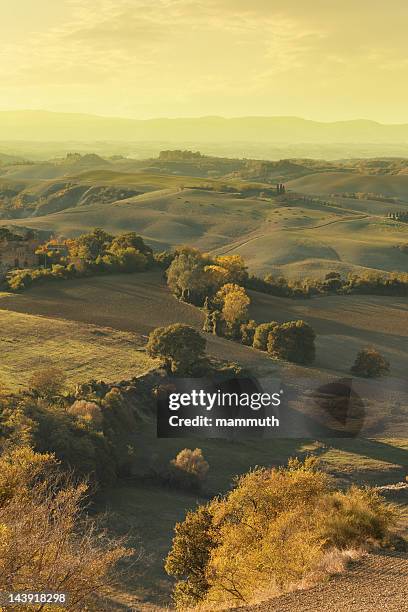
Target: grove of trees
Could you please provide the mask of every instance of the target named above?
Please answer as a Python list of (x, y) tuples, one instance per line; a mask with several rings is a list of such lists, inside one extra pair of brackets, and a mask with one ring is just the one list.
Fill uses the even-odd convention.
[(97, 227), (91, 232), (81, 235), (77, 238), (66, 240), (60, 246), (55, 240), (51, 240), (38, 247), (37, 252), (46, 267), (26, 270), (16, 270), (9, 275), (7, 279), (8, 288), (16, 291), (28, 288), (33, 284), (46, 280), (65, 280), (78, 277), (122, 272), (129, 273), (145, 271), (154, 261), (152, 249), (144, 243), (143, 239), (134, 232), (130, 232), (114, 236)]

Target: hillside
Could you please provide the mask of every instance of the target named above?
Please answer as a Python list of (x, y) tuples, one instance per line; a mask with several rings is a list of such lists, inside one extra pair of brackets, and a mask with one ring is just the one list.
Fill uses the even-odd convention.
[(331, 195), (335, 193), (340, 194), (356, 192), (379, 194), (398, 198), (407, 202), (408, 200), (408, 175), (404, 174), (392, 175), (379, 175), (361, 174), (342, 172), (323, 172), (316, 174), (311, 174), (307, 176), (290, 181), (288, 184), (289, 189), (307, 194)]
[[(408, 397), (403, 384), (406, 368), (406, 349), (408, 333), (406, 326), (408, 308), (407, 299), (375, 296), (334, 296), (302, 301), (274, 297), (251, 291), (251, 316), (259, 322), (303, 319), (312, 325), (317, 335), (316, 345), (317, 357), (313, 367), (302, 367), (287, 363), (278, 363), (268, 358), (267, 354), (222, 338), (208, 335), (208, 353), (218, 358), (238, 362), (262, 378), (272, 377), (292, 387), (294, 407), (304, 402), (306, 389), (312, 390), (336, 376), (347, 377), (357, 351), (363, 347), (374, 344), (389, 360), (392, 366), (391, 377), (385, 381), (364, 383), (363, 381), (355, 383), (370, 405), (369, 414), (381, 414), (380, 420), (375, 416), (374, 423), (382, 423), (385, 414), (382, 402), (387, 404), (387, 415), (394, 405), (396, 420), (388, 418), (386, 424), (388, 435), (401, 434), (398, 406)], [(0, 309), (106, 327), (145, 336), (156, 327), (177, 322), (189, 323), (201, 331), (204, 313), (193, 306), (177, 301), (164, 284), (159, 271), (137, 274), (85, 279), (41, 286), (17, 295), (0, 294)], [(373, 423), (369, 419), (365, 426), (373, 433)], [(385, 432), (382, 424), (379, 430)]]
[(307, 590), (301, 590), (281, 596), (258, 605), (236, 609), (242, 612), (309, 612), (313, 610), (330, 610), (334, 612), (355, 612), (385, 610), (389, 612), (400, 612), (407, 609), (406, 605), (408, 593), (407, 579), (408, 571), (408, 555), (404, 553), (380, 553), (367, 555), (363, 560), (356, 564), (345, 574), (333, 578), (328, 582)]
[[(408, 225), (386, 219), (387, 212), (407, 208), (407, 204), (347, 198), (327, 198), (323, 200), (290, 193), (288, 199), (265, 196), (260, 185), (248, 184), (236, 180), (231, 182), (232, 189), (246, 189), (249, 193), (219, 191), (221, 183), (208, 179), (139, 173), (132, 174), (95, 170), (65, 180), (28, 182), (3, 179), (3, 225), (15, 224), (72, 237), (99, 226), (110, 232), (119, 233), (125, 229), (139, 233), (157, 250), (168, 249), (181, 244), (191, 244), (205, 251), (242, 254), (252, 273), (263, 274), (271, 273), (291, 277), (319, 276), (334, 270), (344, 274), (366, 270), (403, 271), (407, 270), (407, 255), (397, 247), (408, 242)], [(388, 181), (407, 179), (407, 177), (389, 176)], [(207, 184), (212, 188), (201, 190)]]
[[(405, 476), (408, 464), (406, 440), (401, 425), (402, 411), (407, 404), (399, 379), (405, 375), (408, 300), (367, 296), (337, 296), (301, 301), (272, 297), (251, 291), (251, 315), (259, 322), (274, 319), (280, 321), (300, 317), (311, 323), (317, 332), (317, 362), (311, 367), (302, 367), (272, 360), (264, 353), (225, 339), (207, 335), (208, 353), (221, 359), (237, 361), (257, 375), (261, 382), (279, 381), (297, 397), (309, 398), (311, 390), (329, 380), (349, 377), (349, 369), (358, 348), (374, 342), (392, 363), (392, 376), (368, 387), (364, 381), (354, 387), (363, 397), (368, 411), (374, 395), (379, 408), (374, 419), (367, 419), (366, 428), (371, 438), (310, 440), (296, 438), (235, 441), (203, 439), (157, 439), (155, 421), (140, 423), (134, 452), (141, 474), (166, 464), (184, 447), (194, 448), (199, 444), (211, 466), (205, 494), (209, 496), (228, 490), (234, 475), (245, 472), (254, 465), (281, 465), (291, 456), (304, 456), (312, 451), (320, 456), (324, 466), (343, 483), (388, 483), (400, 480)], [(182, 321), (201, 330), (204, 314), (193, 306), (178, 301), (168, 292), (160, 272), (92, 278), (43, 285), (20, 294), (0, 294), (0, 318), (7, 333), (3, 334), (1, 372), (11, 386), (24, 385), (30, 369), (42, 365), (59, 365), (67, 368), (71, 382), (98, 377), (112, 380), (136, 374), (151, 366), (140, 347), (153, 327)], [(113, 611), (131, 607), (146, 611), (169, 604), (171, 584), (163, 569), (163, 560), (170, 546), (174, 524), (183, 518), (187, 509), (196, 507), (197, 497), (182, 491), (152, 486), (143, 480), (133, 479), (99, 493), (95, 502), (95, 511), (110, 512), (109, 526), (112, 533), (129, 536), (136, 548), (143, 547), (145, 553), (135, 572), (112, 595), (108, 605)], [(26, 372), (21, 375), (22, 363), (29, 365)]]
[(65, 320), (58, 320), (4, 310), (0, 310), (0, 321), (4, 332), (0, 339), (2, 358), (0, 366), (0, 382), (3, 388), (13, 391), (26, 387), (32, 373), (37, 370), (49, 367), (58, 367), (66, 373), (69, 386), (92, 378), (109, 381), (129, 378), (143, 373), (153, 367), (154, 363), (140, 348), (144, 340), (135, 334), (90, 324), (80, 324)]

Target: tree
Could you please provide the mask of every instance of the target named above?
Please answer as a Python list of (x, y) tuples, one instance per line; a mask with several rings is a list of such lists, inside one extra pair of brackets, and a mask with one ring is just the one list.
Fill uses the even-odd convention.
[(224, 302), (222, 310), (222, 315), (228, 327), (231, 332), (238, 331), (240, 324), (248, 319), (248, 307), (250, 303), (250, 299), (247, 295), (245, 291), (232, 291), (225, 296)]
[(243, 259), (240, 255), (225, 255), (216, 257), (215, 261), (216, 265), (226, 270), (227, 276), (228, 277), (226, 282), (236, 283), (241, 285), (245, 283), (248, 279), (248, 274), (247, 267)]
[(308, 364), (313, 362), (315, 357), (315, 333), (312, 326), (301, 320), (287, 322), (276, 326), (271, 330), (268, 336), (267, 349), (269, 354), (274, 357), (301, 364)]
[(336, 293), (342, 288), (343, 282), (340, 273), (334, 272), (330, 272), (325, 275), (324, 279), (320, 285), (322, 291), (332, 292)]
[(240, 325), (248, 319), (248, 307), (250, 303), (250, 299), (246, 293), (245, 288), (233, 283), (228, 283), (221, 287), (215, 296), (214, 301), (215, 304), (221, 307), (222, 317), (226, 326), (226, 333), (232, 337), (237, 338), (240, 334)]
[(251, 346), (253, 345), (254, 337), (256, 330), (258, 326), (254, 320), (251, 320), (242, 324), (241, 324), (240, 328), (241, 340), (244, 345)]
[(309, 457), (303, 463), (296, 459), (290, 460), (287, 467), (273, 468), (256, 468), (235, 479), (235, 485), (231, 491), (188, 513), (184, 522), (177, 524), (171, 550), (166, 561), (165, 570), (177, 579), (174, 596), (177, 609), (184, 610), (194, 608), (224, 610), (254, 603), (269, 593), (272, 584), (284, 591), (316, 572), (327, 554), (332, 556), (334, 546), (339, 550), (360, 546), (370, 540), (381, 544), (388, 537), (397, 517), (396, 511), (372, 489), (352, 487), (347, 490), (334, 490), (332, 478), (318, 468), (315, 457)]
[(130, 273), (144, 271), (148, 265), (148, 259), (146, 255), (142, 253), (134, 247), (125, 247), (121, 248), (117, 246), (114, 250), (111, 249), (108, 254), (101, 258), (103, 262), (108, 268), (113, 267), (113, 268), (117, 267), (117, 270)]
[(388, 374), (390, 370), (390, 364), (381, 353), (374, 348), (362, 348), (357, 355), (354, 364), (351, 369), (351, 372), (357, 376), (369, 378), (377, 378)]
[(202, 302), (204, 298), (210, 291), (211, 278), (205, 271), (205, 265), (210, 262), (196, 249), (189, 247), (183, 247), (177, 251), (176, 255), (168, 269), (167, 274), (167, 283), (173, 293), (182, 300)]
[(254, 348), (265, 351), (267, 350), (267, 345), (269, 333), (279, 324), (274, 321), (270, 321), (272, 322), (264, 323), (258, 325), (254, 333), (253, 346)]
[(134, 232), (129, 232), (127, 233), (121, 234), (113, 239), (110, 247), (110, 251), (114, 253), (117, 251), (123, 251), (124, 249), (131, 248), (136, 250), (146, 256), (151, 261), (153, 257), (153, 250), (147, 245), (145, 243), (142, 237), (138, 235)]
[[(7, 592), (20, 591), (67, 592), (69, 596), (69, 609), (78, 612), (95, 606), (95, 597), (104, 596), (115, 583), (115, 567), (119, 561), (129, 557), (134, 551), (125, 547), (123, 541), (110, 538), (106, 532), (84, 514), (83, 503), (87, 488), (84, 483), (75, 484), (59, 472), (58, 465), (52, 455), (39, 455), (26, 447), (1, 455), (0, 463), (0, 589)], [(42, 603), (20, 609), (39, 611), (45, 609)]]
[(172, 548), (166, 559), (165, 566), (166, 572), (178, 579), (175, 589), (174, 598), (178, 609), (183, 610), (190, 608), (202, 600), (208, 591), (209, 585), (206, 574), (206, 569), (212, 550), (216, 545), (212, 524), (212, 516), (210, 510), (205, 506), (201, 506), (194, 512), (188, 512), (184, 521), (176, 524)]
[(166, 366), (172, 373), (183, 374), (188, 374), (194, 365), (205, 356), (206, 340), (202, 337), (200, 333), (190, 326), (178, 323), (164, 327), (159, 327), (150, 333), (146, 348), (149, 355), (153, 357), (158, 357), (164, 360)]
[(239, 285), (235, 283), (226, 283), (218, 290), (214, 298), (214, 303), (222, 308), (224, 304), (225, 299), (228, 294), (234, 292), (240, 292), (244, 295), (246, 295), (245, 289)]
[(97, 228), (90, 233), (81, 235), (76, 239), (69, 242), (70, 255), (75, 256), (85, 261), (90, 262), (95, 261), (99, 257), (105, 255), (110, 246), (113, 239), (113, 236), (107, 233), (103, 229)]
[(29, 389), (38, 397), (48, 399), (61, 395), (65, 388), (66, 376), (64, 372), (60, 369), (55, 367), (50, 367), (35, 371), (31, 376), (29, 382)]

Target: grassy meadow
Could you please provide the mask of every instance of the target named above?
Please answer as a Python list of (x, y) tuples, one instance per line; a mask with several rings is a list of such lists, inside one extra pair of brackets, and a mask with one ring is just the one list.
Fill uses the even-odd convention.
[(152, 368), (155, 362), (147, 356), (141, 348), (141, 339), (136, 334), (88, 324), (79, 324), (75, 322), (0, 310), (0, 323), (4, 331), (0, 340), (2, 358), (0, 366), (0, 383), (4, 390), (16, 391), (26, 388), (32, 373), (39, 369), (44, 369), (51, 366), (61, 369), (66, 373), (68, 386), (86, 381), (92, 378), (109, 382), (128, 378), (139, 375)]
[[(100, 225), (109, 232), (136, 231), (157, 250), (170, 248), (180, 244), (189, 244), (213, 253), (237, 253), (243, 256), (251, 272), (262, 275), (272, 273), (292, 278), (321, 276), (330, 271), (350, 273), (406, 271), (407, 255), (399, 247), (408, 241), (408, 224), (386, 219), (389, 211), (408, 211), (408, 179), (406, 174), (370, 174), (362, 172), (356, 160), (354, 168), (339, 172), (315, 171), (313, 165), (284, 163), (271, 169), (272, 177), (267, 178), (260, 174), (243, 181), (242, 160), (235, 160), (237, 169), (217, 178), (198, 176), (202, 171), (201, 160), (188, 164), (191, 175), (183, 175), (186, 165), (175, 163), (173, 174), (160, 171), (160, 160), (146, 160), (146, 167), (131, 161), (108, 162), (97, 156), (90, 163), (85, 156), (76, 163), (48, 162), (7, 167), (0, 176), (0, 197), (10, 198), (10, 192), (15, 193), (0, 220), (5, 225), (19, 225), (73, 237)], [(292, 176), (294, 167), (301, 176), (286, 182), (287, 198), (273, 196), (274, 182)], [(218, 172), (225, 172), (234, 160), (209, 159)], [(364, 200), (345, 196), (353, 193), (364, 193)], [(24, 213), (24, 206), (32, 207)]]

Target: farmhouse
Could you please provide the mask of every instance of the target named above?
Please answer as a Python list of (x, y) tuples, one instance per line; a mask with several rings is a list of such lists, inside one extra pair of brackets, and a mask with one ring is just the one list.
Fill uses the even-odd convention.
[(11, 269), (22, 268), (38, 267), (38, 257), (36, 251), (41, 242), (29, 233), (26, 237), (15, 234), (7, 230), (1, 230), (0, 235), (0, 274), (4, 274)]

